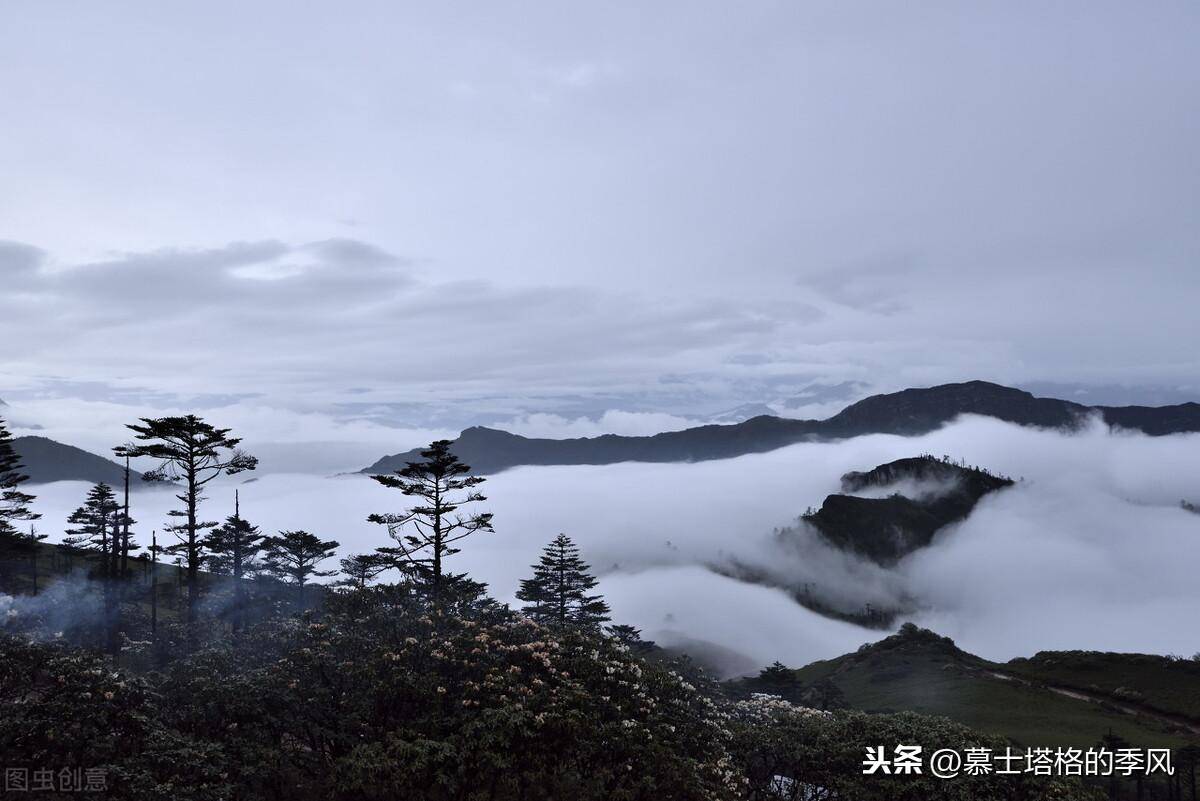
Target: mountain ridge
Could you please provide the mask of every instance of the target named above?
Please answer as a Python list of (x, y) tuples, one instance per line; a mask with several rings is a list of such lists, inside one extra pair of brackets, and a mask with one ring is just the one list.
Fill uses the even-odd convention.
[[(1161, 407), (1131, 406), (1088, 406), (1070, 401), (1037, 397), (1023, 390), (979, 380), (876, 395), (857, 401), (826, 420), (803, 420), (762, 415), (731, 425), (710, 424), (678, 431), (634, 437), (609, 434), (585, 438), (559, 439), (530, 438), (497, 429), (476, 426), (463, 430), (451, 448), (477, 474), (489, 474), (524, 465), (598, 465), (629, 461), (652, 462), (686, 462), (711, 460), (764, 452), (804, 441), (840, 439), (878, 433), (911, 436), (928, 433), (964, 414), (977, 414), (1021, 425), (1077, 431), (1091, 415), (1098, 415), (1109, 427), (1136, 430), (1153, 436), (1200, 431), (1200, 403), (1191, 402)], [(392, 472), (419, 458), (420, 448), (383, 457), (359, 472), (373, 474)]]
[[(29, 475), (29, 484), (41, 484), (62, 481), (74, 480), (95, 483), (103, 482), (115, 486), (122, 482), (124, 467), (114, 461), (82, 449), (40, 436), (26, 435), (13, 438), (13, 448), (20, 458), (21, 465), (20, 472)], [(130, 474), (131, 481), (140, 481), (141, 473), (131, 469)]]

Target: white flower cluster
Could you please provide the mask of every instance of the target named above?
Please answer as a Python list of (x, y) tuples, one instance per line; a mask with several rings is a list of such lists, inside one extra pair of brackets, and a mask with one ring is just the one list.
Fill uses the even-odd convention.
[(736, 702), (730, 706), (731, 716), (747, 723), (765, 723), (783, 716), (830, 717), (831, 713), (826, 711), (793, 704), (776, 695), (763, 693), (753, 693), (748, 699)]

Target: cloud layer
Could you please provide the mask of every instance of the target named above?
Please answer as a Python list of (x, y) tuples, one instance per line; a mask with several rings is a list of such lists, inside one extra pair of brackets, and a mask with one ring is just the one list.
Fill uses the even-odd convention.
[[(280, 408), (359, 402), (455, 408), (457, 418), (545, 413), (594, 419), (608, 409), (690, 416), (740, 403), (777, 401), (814, 380), (857, 380), (881, 389), (965, 379), (1196, 386), (1197, 165), (1200, 10), (1188, 4), (1089, 3), (1088, 13), (1027, 2), (929, 6), (918, 14), (885, 4), (669, 3), (608, 3), (581, 11), (545, 1), (462, 14), (450, 7), (408, 8), (367, 0), (336, 8), (217, 2), (198, 9), (137, 3), (67, 12), (53, 0), (13, 7), (0, 34), (0, 89), (7, 124), (0, 126), (0, 238), (0, 337), (21, 344), (0, 356), (0, 397), (64, 379), (181, 400), (198, 393), (258, 395)], [(430, 427), (416, 412), (399, 422)]]
[[(1200, 613), (1200, 587), (1193, 578), (1200, 555), (1200, 518), (1179, 508), (1181, 498), (1200, 499), (1200, 450), (1197, 436), (1150, 437), (1108, 433), (1099, 427), (1071, 436), (970, 417), (922, 438), (868, 436), (842, 442), (798, 445), (765, 454), (694, 464), (624, 464), (594, 467), (519, 468), (497, 475), (485, 484), (498, 532), (469, 542), (454, 565), (489, 583), (495, 596), (509, 602), (543, 545), (561, 530), (575, 538), (597, 573), (619, 619), (664, 642), (706, 641), (741, 655), (749, 664), (802, 663), (839, 654), (881, 634), (823, 618), (793, 603), (783, 591), (736, 581), (709, 569), (731, 558), (769, 570), (782, 583), (813, 582), (838, 593), (848, 608), (908, 599), (914, 620), (955, 638), (966, 649), (1001, 660), (1045, 649), (1084, 648), (1192, 654), (1198, 647), (1186, 621)], [(833, 552), (816, 541), (782, 548), (771, 532), (839, 488), (840, 474), (924, 451), (951, 454), (1025, 480), (984, 500), (969, 519), (890, 571)], [(364, 520), (368, 513), (399, 510), (403, 499), (362, 477), (322, 478), (271, 474), (241, 487), (242, 511), (267, 530), (303, 527), (342, 543), (343, 554), (383, 545), (384, 533)], [(53, 534), (87, 488), (64, 482), (38, 488), (43, 531)], [(143, 533), (164, 517), (170, 493), (144, 489), (136, 498)], [(229, 512), (232, 486), (213, 489), (209, 516)]]

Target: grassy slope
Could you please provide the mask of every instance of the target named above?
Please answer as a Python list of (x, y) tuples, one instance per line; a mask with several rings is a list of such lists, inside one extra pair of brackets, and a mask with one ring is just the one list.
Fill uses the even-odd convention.
[(1092, 746), (1109, 729), (1141, 747), (1175, 746), (1187, 742), (1187, 737), (1153, 720), (1120, 713), (1090, 702), (1064, 697), (1046, 689), (990, 676), (990, 671), (1006, 669), (956, 649), (951, 642), (926, 632), (919, 634), (898, 635), (853, 654), (813, 664), (797, 671), (797, 678), (806, 684), (828, 678), (843, 692), (850, 707), (877, 712), (907, 710), (947, 717), (977, 729), (1000, 734), (1026, 746)]
[(1165, 712), (1179, 714), (1200, 722), (1200, 660), (1191, 659), (1179, 660), (1155, 655), (1070, 651), (1066, 652), (1042, 652), (1029, 659), (1016, 659), (1004, 665), (1004, 670), (1041, 682), (1111, 696), (1116, 703), (1134, 702)]

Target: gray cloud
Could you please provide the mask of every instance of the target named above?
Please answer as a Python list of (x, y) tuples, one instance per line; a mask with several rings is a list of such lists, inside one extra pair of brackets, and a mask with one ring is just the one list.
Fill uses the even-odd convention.
[(108, 6), (59, 13), (53, 1), (12, 8), (0, 33), (0, 95), (6, 99), (0, 156), (0, 215), (10, 244), (0, 247), (2, 334), (23, 344), (0, 360), (0, 393), (49, 375), (175, 395), (265, 393), (299, 405), (367, 385), (382, 403), (491, 403), (517, 414), (586, 404), (683, 414), (781, 398), (802, 380), (858, 381), (880, 389), (982, 376), (1008, 382), (1181, 386), (1200, 373), (1196, 218), (1200, 9), (1185, 3), (1143, 8), (1106, 0), (1077, 9), (1030, 2), (932, 3), (918, 14), (891, 4), (611, 3), (579, 9), (539, 0), (515, 10), (502, 4), (466, 17), (451, 7), (406, 8), (365, 0), (347, 9), (264, 1), (251, 10), (220, 0), (203, 8)]
[(97, 385), (111, 383), (110, 400), (141, 392), (143, 401), (222, 396), (310, 396), (298, 405), (335, 402), (363, 394), (363, 382), (382, 399), (399, 402), (407, 391), (450, 396), (542, 393), (556, 395), (655, 379), (666, 364), (715, 362), (726, 349), (777, 335), (782, 325), (805, 324), (804, 313), (782, 322), (766, 303), (751, 308), (725, 299), (682, 298), (564, 286), (510, 287), (487, 280), (439, 281), (414, 276), (420, 265), (363, 241), (341, 238), (292, 245), (273, 240), (238, 242), (209, 249), (160, 249), (76, 265), (51, 264), (30, 246), (9, 247), (24, 267), (15, 279), (21, 293), (0, 300), (7, 313), (1, 326), (24, 334), (29, 347), (5, 360), (7, 370), (51, 394), (98, 398)]
[(810, 274), (800, 280), (802, 284), (812, 287), (824, 296), (837, 303), (851, 308), (889, 316), (904, 311), (910, 308), (900, 297), (913, 286), (913, 277), (915, 266), (911, 258), (903, 256), (883, 256), (837, 268)]
[(41, 250), (25, 243), (0, 240), (0, 272), (9, 286), (19, 288), (38, 267), (44, 262), (46, 254)]

